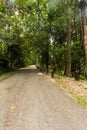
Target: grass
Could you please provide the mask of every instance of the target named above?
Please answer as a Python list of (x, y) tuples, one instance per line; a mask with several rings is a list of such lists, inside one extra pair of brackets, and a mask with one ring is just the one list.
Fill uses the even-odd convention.
[(0, 67), (0, 81), (5, 79), (14, 74), (14, 72), (18, 69), (6, 69), (2, 67)]
[[(59, 75), (56, 74), (55, 77), (55, 79), (59, 86), (60, 86), (68, 93), (73, 96), (75, 100), (77, 100), (78, 103), (84, 107), (87, 108), (87, 94), (84, 94), (83, 91), (80, 90), (82, 92), (79, 93), (79, 89), (83, 89), (82, 90), (84, 89), (84, 91), (87, 91), (87, 90), (86, 90), (82, 87), (83, 88), (79, 88), (79, 84), (81, 83), (83, 85), (86, 80), (85, 79), (81, 82), (82, 81), (75, 81), (74, 78), (66, 77)], [(73, 85), (74, 87), (73, 88), (75, 89), (72, 89), (72, 87)], [(67, 81), (65, 80), (68, 79)]]
[(87, 96), (83, 95), (84, 96), (80, 96), (72, 91), (69, 91), (70, 94), (76, 99), (79, 104), (86, 108), (87, 108)]
[(83, 106), (87, 108), (87, 96), (76, 96), (78, 95), (74, 96), (78, 103)]
[(13, 73), (14, 72), (10, 72), (2, 74), (0, 76), (0, 81), (5, 79), (12, 75)]

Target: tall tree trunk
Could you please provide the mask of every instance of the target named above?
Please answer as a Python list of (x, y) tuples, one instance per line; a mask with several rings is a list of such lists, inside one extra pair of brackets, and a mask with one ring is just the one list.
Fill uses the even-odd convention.
[(85, 55), (86, 65), (85, 70), (86, 78), (87, 76), (87, 29), (86, 20), (84, 18), (84, 43)]
[(72, 7), (68, 6), (68, 10), (67, 23), (67, 45), (65, 57), (65, 73), (63, 74), (67, 75), (70, 75), (71, 73), (71, 50), (70, 46), (71, 42), (71, 8)]
[(37, 7), (38, 12), (37, 10), (38, 18), (38, 28), (40, 28), (40, 22), (41, 18), (40, 13), (40, 0), (37, 0), (37, 5), (38, 9)]
[(86, 5), (85, 0), (81, 0), (79, 4), (79, 8), (81, 9), (81, 33), (82, 31), (81, 35), (82, 33), (81, 40), (82, 44), (84, 45), (85, 53), (85, 61), (86, 62), (85, 73), (87, 78), (87, 29), (86, 18), (85, 14), (86, 10), (85, 9)]

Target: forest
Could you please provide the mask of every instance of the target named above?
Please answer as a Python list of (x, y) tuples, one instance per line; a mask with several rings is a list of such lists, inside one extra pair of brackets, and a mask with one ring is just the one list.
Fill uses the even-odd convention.
[(81, 76), (87, 77), (87, 51), (86, 47), (84, 43), (84, 37), (87, 33), (84, 33), (84, 27), (86, 27), (86, 10), (87, 12), (86, 5), (86, 1), (82, 0), (81, 1), (77, 0), (12, 0), (14, 1), (8, 0), (0, 0), (0, 74), (4, 73), (4, 72), (34, 64), (39, 67), (42, 72), (46, 72), (47, 74), (50, 70), (51, 71), (69, 76), (75, 76), (73, 75), (77, 70)]

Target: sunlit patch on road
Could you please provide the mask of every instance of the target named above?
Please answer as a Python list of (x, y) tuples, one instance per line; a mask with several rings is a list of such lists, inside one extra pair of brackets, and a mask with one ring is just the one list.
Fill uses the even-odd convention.
[(36, 74), (42, 76), (44, 74), (40, 72)]
[(29, 68), (30, 69), (36, 69), (38, 68), (34, 65), (30, 65)]

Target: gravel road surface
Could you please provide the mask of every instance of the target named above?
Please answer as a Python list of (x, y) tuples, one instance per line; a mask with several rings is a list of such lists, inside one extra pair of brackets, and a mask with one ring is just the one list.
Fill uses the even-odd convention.
[(31, 67), (24, 68), (20, 70), (16, 73), (10, 77), (0, 82), (0, 130), (87, 130), (87, 111), (83, 108), (71, 97), (53, 81), (45, 75), (41, 73), (37, 70), (35, 66), (29, 66)]

